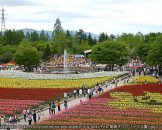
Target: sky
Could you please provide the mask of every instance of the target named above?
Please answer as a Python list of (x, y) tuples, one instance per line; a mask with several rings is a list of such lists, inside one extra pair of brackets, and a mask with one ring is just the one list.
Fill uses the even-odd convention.
[(39, 30), (48, 30), (52, 31), (55, 22), (58, 17), (61, 20), (62, 26), (65, 30), (69, 30), (74, 31), (82, 29), (86, 32), (91, 32), (97, 34), (104, 32), (108, 34), (115, 34), (115, 35), (123, 33), (132, 33), (136, 34), (137, 32), (141, 32), (145, 34), (152, 32), (162, 32), (162, 16), (161, 14), (162, 10), (161, 6), (162, 4), (162, 0), (0, 0), (0, 4), (4, 7), (6, 15), (5, 25), (7, 29), (17, 29), (15, 30), (26, 28), (34, 29)]

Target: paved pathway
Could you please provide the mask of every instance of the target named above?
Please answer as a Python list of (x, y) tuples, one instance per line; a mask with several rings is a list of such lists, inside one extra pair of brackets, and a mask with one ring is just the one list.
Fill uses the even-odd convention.
[[(68, 108), (70, 108), (75, 107), (75, 106), (80, 104), (80, 100), (85, 101), (90, 100), (86, 97), (88, 96), (84, 97), (78, 97), (74, 99), (74, 98), (69, 100), (68, 103)], [(111, 84), (106, 88), (104, 88), (104, 92), (105, 92), (116, 87), (120, 87), (121, 86), (124, 84), (124, 80), (119, 79), (119, 81), (117, 85), (117, 86), (114, 85), (116, 84)], [(42, 111), (40, 121), (38, 123), (47, 118), (50, 116), (49, 111), (49, 109), (47, 108)], [(22, 120), (21, 118), (20, 122), (19, 122), (16, 124), (15, 125), (16, 128), (12, 129), (13, 130), (19, 130), (17, 129), (21, 130), (21, 127), (24, 125), (28, 125), (28, 120), (26, 123), (23, 118)], [(64, 105), (62, 103), (61, 106), (61, 111), (58, 112), (58, 110), (56, 107), (56, 114), (60, 113), (61, 112), (65, 111)], [(134, 78), (130, 78), (129, 82), (131, 82), (133, 79)], [(32, 123), (33, 125), (33, 122)]]

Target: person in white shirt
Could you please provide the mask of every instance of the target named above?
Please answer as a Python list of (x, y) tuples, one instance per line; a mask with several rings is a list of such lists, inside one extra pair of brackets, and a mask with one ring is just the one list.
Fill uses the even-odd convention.
[(79, 89), (79, 95), (82, 95), (82, 89)]
[(9, 123), (12, 124), (13, 122), (13, 116), (10, 116), (9, 119)]
[(3, 125), (4, 125), (4, 116), (1, 116), (0, 119), (0, 126)]

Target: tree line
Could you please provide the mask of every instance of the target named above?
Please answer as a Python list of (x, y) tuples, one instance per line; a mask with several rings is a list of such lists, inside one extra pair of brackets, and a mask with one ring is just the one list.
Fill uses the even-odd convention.
[(74, 33), (68, 30), (63, 30), (60, 19), (56, 19), (56, 21), (54, 25), (54, 29), (51, 37), (46, 33), (42, 30), (40, 34), (35, 31), (30, 33), (28, 31), (25, 35), (21, 30), (8, 30), (1, 34), (0, 35), (0, 63), (5, 63), (15, 59), (18, 64), (28, 66), (35, 66), (39, 65), (41, 60), (48, 60), (52, 55), (57, 54), (63, 54), (64, 48), (71, 54), (83, 54), (86, 49), (92, 49), (92, 54), (89, 56), (97, 63), (102, 63), (110, 65), (119, 64), (117, 65), (122, 65), (126, 63), (131, 59), (139, 59), (144, 62), (152, 66), (157, 65), (162, 65), (162, 33), (158, 32), (159, 33), (150, 33), (145, 35), (141, 33), (133, 34), (129, 34), (125, 33), (116, 36), (112, 34), (108, 35), (102, 31), (97, 39), (92, 37), (90, 33), (88, 35), (81, 29)]
[[(30, 33), (28, 32), (25, 34), (23, 31), (19, 30), (8, 30), (3, 33), (3, 34), (4, 35), (0, 34), (0, 63), (5, 63), (10, 61), (13, 59), (15, 59), (17, 63), (25, 65), (38, 65), (40, 62), (35, 63), (27, 62), (29, 59), (29, 57), (34, 58), (33, 56), (29, 56), (31, 55), (35, 53), (36, 53), (37, 56), (36, 56), (39, 60), (37, 61), (40, 61), (40, 59), (44, 60), (48, 60), (52, 55), (59, 54), (57, 55), (63, 54), (64, 49), (67, 49), (68, 53), (75, 54), (83, 54), (86, 49), (90, 49), (93, 45), (95, 45), (97, 41), (96, 39), (92, 37), (90, 33), (88, 35), (81, 29), (80, 29), (74, 33), (68, 30), (65, 31), (61, 26), (61, 21), (57, 18), (55, 25), (54, 30), (52, 34), (52, 37), (48, 36), (50, 35), (42, 30), (39, 35), (39, 33), (35, 31)], [(21, 58), (24, 57), (24, 59)]]
[(142, 33), (138, 32), (137, 34), (130, 34), (124, 33), (120, 35), (113, 37), (114, 38), (106, 36), (106, 34), (102, 33), (102, 37), (104, 37), (106, 38), (93, 47), (92, 48), (92, 58), (98, 63), (102, 63), (110, 65), (114, 65), (115, 64), (119, 65), (123, 65), (129, 61), (131, 59), (138, 59), (150, 66), (162, 66), (162, 33), (158, 32), (159, 33), (151, 33), (144, 35)]

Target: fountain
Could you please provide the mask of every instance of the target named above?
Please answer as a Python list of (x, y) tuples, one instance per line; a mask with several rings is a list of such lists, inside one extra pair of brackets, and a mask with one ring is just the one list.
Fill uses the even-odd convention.
[[(89, 70), (85, 67), (77, 66), (79, 65), (74, 66), (68, 65), (71, 63), (68, 63), (68, 54), (66, 49), (64, 49), (63, 60), (63, 64), (62, 62), (62, 57), (60, 62), (59, 60), (59, 65), (62, 65), (60, 66), (53, 66), (51, 63), (49, 66), (45, 66), (45, 69), (41, 72), (44, 74), (77, 74), (92, 71), (90, 70)], [(69, 57), (71, 58), (70, 55)]]
[(57, 70), (53, 70), (49, 73), (58, 74), (73, 74), (77, 72), (76, 70), (69, 70), (68, 63), (68, 55), (66, 50), (64, 48), (64, 57), (63, 55), (64, 59), (63, 64), (63, 68), (57, 68)]

